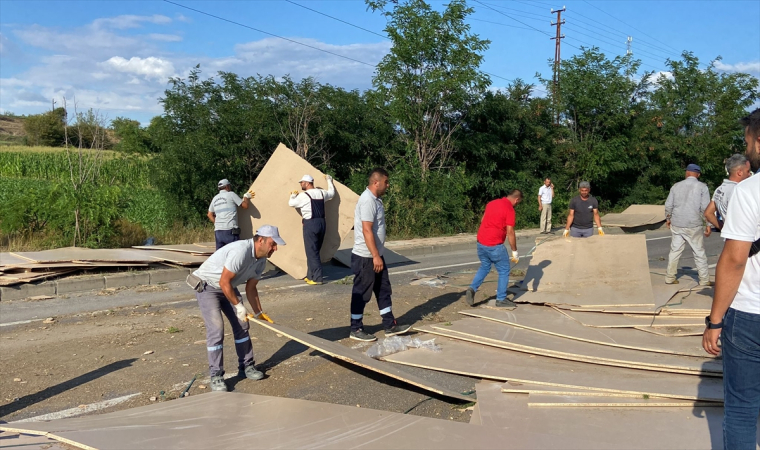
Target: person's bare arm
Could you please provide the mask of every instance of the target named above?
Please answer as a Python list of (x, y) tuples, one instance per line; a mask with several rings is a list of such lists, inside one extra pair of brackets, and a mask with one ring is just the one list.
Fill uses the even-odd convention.
[(232, 284), (232, 279), (236, 274), (230, 271), (225, 267), (222, 272), (219, 283), (220, 288), (223, 292), (225, 296), (232, 305), (236, 305), (239, 301), (235, 292), (234, 287)]
[(262, 307), (260, 301), (259, 294), (257, 289), (257, 285), (259, 280), (251, 278), (247, 281), (245, 288), (247, 298), (252, 310), (255, 316), (262, 312)]
[(246, 197), (245, 196), (242, 200), (240, 207), (247, 210), (251, 203), (250, 201), (251, 200)]
[(715, 214), (717, 209), (714, 201), (711, 201), (708, 205), (704, 213), (704, 216), (707, 222), (712, 225), (717, 229), (720, 230), (722, 229), (722, 225)]
[(550, 186), (551, 191), (552, 195), (552, 198), (554, 198), (555, 192), (553, 183), (551, 183)]
[(540, 212), (543, 208), (542, 206), (541, 195), (538, 195), (538, 204), (539, 210)]
[(569, 212), (566, 224), (566, 229), (568, 230), (570, 229), (574, 219), (574, 210), (571, 209)]
[(376, 245), (372, 228), (373, 228), (373, 222), (362, 221), (362, 232), (364, 237), (365, 243), (373, 258), (373, 263), (375, 273), (380, 273), (383, 269), (384, 264)]
[[(716, 267), (716, 280), (712, 305), (710, 315), (710, 322), (714, 324), (721, 323), (737, 292), (742, 279), (750, 250), (751, 242), (728, 239), (725, 244)], [(703, 347), (707, 353), (717, 356), (720, 352), (717, 342), (722, 329), (706, 329), (703, 336)]]
[(597, 228), (602, 228), (601, 220), (600, 217), (598, 209), (593, 209), (593, 217), (595, 222), (597, 226)]
[(506, 227), (507, 237), (509, 243), (512, 251), (517, 251), (515, 230), (514, 226), (511, 226), (507, 225)]
[(215, 223), (215, 213), (209, 211), (207, 214), (207, 216), (212, 223)]

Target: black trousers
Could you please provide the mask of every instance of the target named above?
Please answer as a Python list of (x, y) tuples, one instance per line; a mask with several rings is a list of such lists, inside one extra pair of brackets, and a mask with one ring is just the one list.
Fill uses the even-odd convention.
[(324, 218), (312, 218), (314, 219), (303, 220), (303, 234), (306, 257), (307, 257), (307, 278), (312, 281), (323, 282), (322, 267), (320, 253), (324, 239), (326, 226)]
[(383, 270), (379, 273), (374, 272), (373, 258), (362, 257), (352, 253), (351, 258), (352, 271), (354, 275), (351, 302), (351, 330), (356, 331), (363, 328), (363, 313), (366, 305), (371, 299), (373, 291), (374, 292), (385, 329), (393, 328), (395, 321), (392, 311), (392, 302), (391, 298), (392, 292), (387, 266), (383, 257)]

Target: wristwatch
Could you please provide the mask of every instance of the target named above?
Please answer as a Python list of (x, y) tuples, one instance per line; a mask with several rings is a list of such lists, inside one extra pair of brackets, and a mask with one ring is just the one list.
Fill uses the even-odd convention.
[(709, 314), (705, 319), (705, 324), (708, 330), (709, 329), (722, 329), (723, 327), (723, 323), (722, 321), (716, 324), (712, 323), (711, 323)]

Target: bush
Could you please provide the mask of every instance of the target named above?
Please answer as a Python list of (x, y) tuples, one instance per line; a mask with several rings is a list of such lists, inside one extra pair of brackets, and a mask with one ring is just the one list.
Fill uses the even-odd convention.
[(63, 146), (65, 139), (64, 132), (64, 128), (66, 113), (63, 108), (56, 108), (55, 110), (42, 114), (28, 116), (24, 121), (23, 127), (26, 134), (26, 144), (32, 146)]
[(148, 237), (144, 228), (139, 224), (134, 223), (124, 218), (119, 218), (114, 224), (114, 232), (108, 243), (109, 247), (120, 248), (126, 248), (138, 245), (143, 245)]

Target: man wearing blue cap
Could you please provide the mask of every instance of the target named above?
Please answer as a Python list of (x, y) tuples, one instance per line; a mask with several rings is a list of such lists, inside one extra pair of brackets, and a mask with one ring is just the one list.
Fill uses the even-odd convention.
[(686, 169), (685, 179), (675, 184), (671, 189), (665, 204), (666, 223), (672, 234), (671, 246), (666, 275), (666, 284), (679, 284), (676, 278), (679, 260), (687, 242), (692, 249), (699, 276), (699, 285), (704, 286), (712, 286), (709, 276), (707, 259), (704, 248), (704, 237), (709, 235), (709, 227), (704, 227), (704, 213), (710, 201), (710, 196), (708, 188), (704, 183), (698, 181), (702, 169), (697, 164), (689, 164)]
[(278, 227), (263, 224), (256, 232), (253, 238), (227, 244), (213, 254), (194, 272), (187, 277), (187, 284), (196, 291), (196, 296), (206, 328), (208, 357), (211, 380), (210, 384), (213, 391), (227, 391), (224, 380), (223, 357), (224, 323), (223, 316), (227, 317), (232, 329), (238, 360), (238, 377), (256, 380), (263, 378), (264, 374), (255, 369), (253, 350), (249, 333), (248, 314), (237, 286), (244, 283), (248, 301), (254, 313), (255, 318), (273, 322), (262, 310), (257, 288), (266, 264), (266, 260), (277, 250), (277, 246), (286, 244), (279, 234)]

